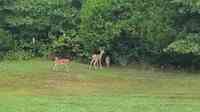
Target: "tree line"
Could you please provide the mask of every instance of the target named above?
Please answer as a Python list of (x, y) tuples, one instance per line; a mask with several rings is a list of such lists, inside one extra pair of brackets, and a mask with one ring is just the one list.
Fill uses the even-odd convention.
[(167, 64), (176, 66), (189, 67), (193, 66), (200, 67), (200, 0), (0, 0), (0, 59), (17, 60), (21, 60), (30, 59), (36, 57), (46, 57), (51, 53), (55, 53), (63, 55), (69, 55), (74, 58), (86, 62), (94, 51), (100, 47), (104, 47), (107, 54), (111, 56), (113, 63), (125, 65), (133, 63)]

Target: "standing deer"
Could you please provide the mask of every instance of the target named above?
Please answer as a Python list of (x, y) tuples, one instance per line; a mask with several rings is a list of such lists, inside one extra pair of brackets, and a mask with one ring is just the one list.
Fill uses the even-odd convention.
[(101, 48), (100, 50), (100, 54), (98, 56), (97, 54), (98, 65), (100, 68), (101, 70), (102, 68), (102, 58), (104, 53), (105, 53), (104, 49)]
[(93, 66), (96, 70), (99, 66), (100, 70), (102, 67), (102, 57), (105, 51), (103, 50), (105, 49), (100, 49), (100, 53), (98, 54), (93, 54), (92, 57), (92, 61), (91, 59), (89, 69), (90, 69), (90, 71)]
[(108, 69), (110, 66), (111, 61), (110, 56), (106, 56), (105, 60), (106, 66)]
[(69, 72), (69, 69), (70, 59), (66, 59), (68, 58), (64, 59), (66, 58), (60, 59), (57, 57), (55, 57), (54, 63), (53, 70), (56, 70), (57, 66), (60, 65), (64, 65), (68, 72)]
[(91, 68), (94, 67), (94, 69), (97, 69), (97, 62), (98, 62), (97, 58), (97, 54), (93, 54), (92, 57), (91, 62), (90, 60), (89, 70), (93, 69)]

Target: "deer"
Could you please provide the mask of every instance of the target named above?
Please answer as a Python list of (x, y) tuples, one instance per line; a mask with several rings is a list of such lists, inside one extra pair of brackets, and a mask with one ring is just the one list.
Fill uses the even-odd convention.
[(97, 63), (99, 64), (97, 64), (101, 70), (102, 68), (102, 58), (104, 53), (105, 53), (104, 49), (100, 48), (100, 54), (97, 55), (97, 61), (98, 59)]
[(67, 68), (68, 73), (70, 68), (69, 67), (71, 60), (67, 58), (60, 58), (60, 59), (57, 57), (55, 57), (54, 62), (53, 70), (55, 71), (58, 65), (62, 65), (66, 68)]
[(107, 55), (105, 58), (106, 67), (109, 68), (110, 66), (111, 60), (110, 56)]
[(97, 65), (98, 67), (97, 62), (98, 62), (97, 57), (98, 57), (97, 54), (93, 54), (92, 57), (91, 62), (90, 60), (89, 70), (93, 69), (91, 68), (94, 67), (94, 69), (97, 69)]
[(92, 56), (92, 60), (90, 62), (89, 69), (90, 71), (93, 66), (96, 70), (98, 68), (102, 69), (102, 58), (104, 53), (105, 53), (104, 49), (100, 49), (100, 53), (98, 54), (93, 54)]

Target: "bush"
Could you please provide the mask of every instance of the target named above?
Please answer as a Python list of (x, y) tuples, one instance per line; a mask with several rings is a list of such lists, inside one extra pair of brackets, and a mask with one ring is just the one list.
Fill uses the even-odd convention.
[(71, 37), (64, 35), (59, 36), (57, 39), (54, 40), (53, 44), (53, 48), (52, 52), (57, 54), (58, 55), (62, 57), (69, 57), (73, 58), (82, 57), (83, 55), (83, 49), (82, 44), (79, 39), (78, 37)]
[(11, 50), (9, 51), (5, 54), (3, 59), (8, 60), (28, 60), (32, 58), (33, 58), (33, 54), (31, 52), (27, 52), (23, 50), (21, 50), (15, 51)]
[(165, 47), (166, 47), (171, 40), (169, 32), (172, 30), (171, 24), (173, 20), (171, 18), (174, 14), (175, 10), (169, 1), (163, 0), (150, 0), (152, 1), (147, 0), (143, 1), (139, 0), (129, 1), (131, 0), (118, 0), (117, 2), (114, 0), (87, 0), (84, 4), (81, 13), (81, 24), (80, 26), (81, 36), (84, 41), (84, 52), (88, 52), (86, 53), (89, 54), (95, 49), (101, 47), (105, 47), (107, 51), (111, 53), (112, 57), (116, 63), (120, 63), (124, 65), (129, 63), (135, 59), (138, 61), (142, 59), (149, 60), (152, 55), (156, 55)]

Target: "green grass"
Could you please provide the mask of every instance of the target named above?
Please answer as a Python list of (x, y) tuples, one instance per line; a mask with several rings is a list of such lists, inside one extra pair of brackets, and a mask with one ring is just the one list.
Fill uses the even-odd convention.
[(56, 72), (51, 70), (52, 62), (39, 60), (31, 60), (33, 61), (10, 62), (0, 62), (0, 112), (200, 112), (200, 74), (196, 73), (174, 72), (162, 72), (158, 70), (152, 70), (150, 69), (146, 70), (133, 67), (121, 68), (123, 67), (113, 67), (109, 69), (104, 69), (96, 71), (90, 71), (87, 69), (87, 65), (75, 63), (72, 63), (70, 73), (66, 72), (61, 68)]

